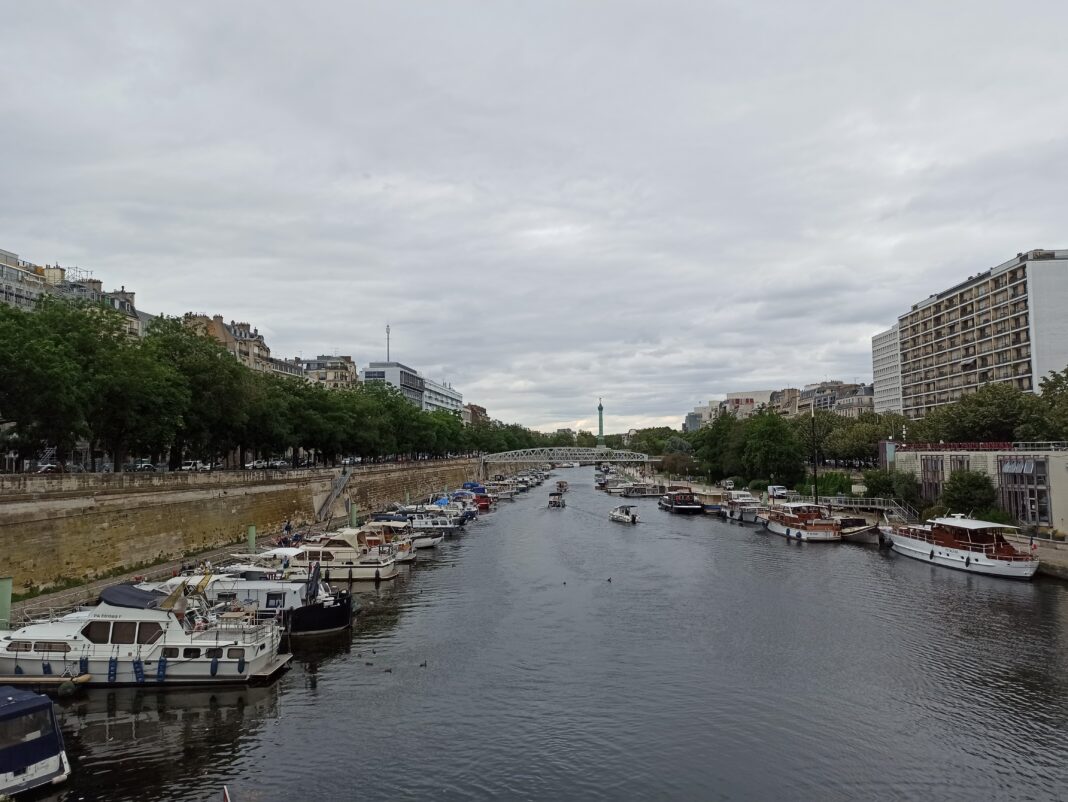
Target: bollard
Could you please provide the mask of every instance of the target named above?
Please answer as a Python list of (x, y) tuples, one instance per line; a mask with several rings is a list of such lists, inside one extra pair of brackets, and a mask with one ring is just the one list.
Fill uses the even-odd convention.
[(256, 525), (249, 525), (247, 533), (247, 541), (250, 555), (256, 553)]
[(12, 595), (13, 577), (0, 577), (0, 630), (10, 630), (11, 601)]

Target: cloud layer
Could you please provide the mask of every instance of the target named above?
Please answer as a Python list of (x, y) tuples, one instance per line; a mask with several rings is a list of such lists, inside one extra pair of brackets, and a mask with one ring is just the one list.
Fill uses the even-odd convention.
[(917, 300), (1027, 249), (1065, 247), (1068, 108), (1063, 89), (1068, 53), (1059, 40), (1068, 9), (1058, 2), (751, 2), (715, 0), (654, 3), (612, 2), (276, 3), (21, 3), (6, 8), (1, 131), (0, 246), (36, 262), (80, 264), (110, 284), (136, 289), (139, 307), (152, 312), (219, 314), (259, 325), (276, 355), (348, 352), (361, 364), (385, 357), (384, 326), (392, 324), (392, 356), (450, 383), (496, 417), (541, 428), (595, 426), (597, 396), (605, 397), (607, 429), (678, 423), (691, 406), (727, 392), (795, 385), (827, 378), (870, 378), (870, 339)]

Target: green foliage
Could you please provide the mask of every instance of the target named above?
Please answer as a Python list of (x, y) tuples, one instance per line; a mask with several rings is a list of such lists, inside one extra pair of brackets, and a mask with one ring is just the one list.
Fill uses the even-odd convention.
[(682, 439), (677, 431), (668, 427), (654, 427), (640, 430), (631, 438), (629, 449), (652, 456), (660, 456), (666, 454), (668, 441), (672, 439)]
[(315, 452), (329, 462), (347, 454), (367, 458), (512, 450), (550, 444), (550, 437), (513, 424), (490, 421), (465, 427), (457, 414), (441, 411), (429, 413), (416, 408), (388, 385), (375, 383), (345, 390), (247, 371), (218, 343), (187, 320), (155, 320), (143, 340), (128, 337), (123, 318), (110, 308), (45, 299), (34, 313), (0, 305), (0, 422), (12, 425), (3, 435), (5, 443), (29, 458), (46, 445), (57, 445), (61, 458), (82, 438), (109, 452), (120, 470), (126, 454), (169, 454), (172, 469), (186, 458), (213, 460), (238, 448), (250, 456), (280, 454), (299, 448)]
[(920, 482), (913, 473), (905, 471), (894, 471), (893, 476), (893, 497), (901, 500), (913, 507), (918, 508), (922, 501), (921, 488)]
[(753, 479), (748, 484), (748, 489), (755, 493), (762, 493), (766, 491), (770, 482), (763, 479)]
[(734, 487), (738, 489), (746, 487), (747, 483), (747, 479), (740, 475), (735, 475), (728, 478), (733, 483)]
[(974, 514), (978, 511), (995, 508), (997, 500), (997, 492), (990, 478), (985, 474), (968, 470), (957, 470), (952, 473), (944, 485), (940, 503), (954, 513)]
[[(818, 491), (821, 496), (844, 495), (850, 495), (852, 491), (853, 479), (847, 474), (836, 471), (821, 471), (818, 475)], [(810, 494), (813, 481), (813, 475), (809, 473), (800, 489), (806, 494)]]
[(926, 521), (935, 518), (948, 516), (948, 511), (945, 505), (939, 503), (934, 505), (924, 508), (921, 514), (921, 520)]
[(975, 514), (975, 517), (981, 520), (1008, 525), (1014, 525), (1016, 522), (1010, 514), (999, 508), (990, 508), (982, 510)]
[(747, 473), (752, 476), (769, 477), (777, 483), (787, 484), (795, 480), (800, 471), (804, 450), (791, 423), (774, 412), (761, 411), (744, 421), (744, 447), (742, 453), (742, 462)]
[(863, 481), (866, 487), (866, 492), (869, 497), (880, 498), (894, 498), (894, 472), (880, 469), (868, 470), (863, 472)]

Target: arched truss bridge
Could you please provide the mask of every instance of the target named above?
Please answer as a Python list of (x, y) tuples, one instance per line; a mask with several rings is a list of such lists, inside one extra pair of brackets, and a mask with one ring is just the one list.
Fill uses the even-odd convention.
[(574, 462), (593, 464), (608, 462), (647, 463), (651, 460), (648, 455), (638, 452), (591, 447), (543, 447), (517, 450), (483, 455), (482, 462), (484, 467), (493, 464), (532, 464)]

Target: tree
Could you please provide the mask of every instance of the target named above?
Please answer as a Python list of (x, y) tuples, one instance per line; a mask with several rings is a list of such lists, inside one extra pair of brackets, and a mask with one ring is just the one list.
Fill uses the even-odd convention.
[(969, 514), (989, 509), (996, 506), (997, 492), (990, 478), (985, 474), (968, 470), (958, 470), (953, 472), (944, 485), (940, 503), (952, 512)]
[(744, 421), (744, 446), (742, 461), (748, 476), (767, 478), (778, 484), (793, 485), (804, 476), (803, 449), (797, 438), (795, 427), (775, 412), (761, 411)]

